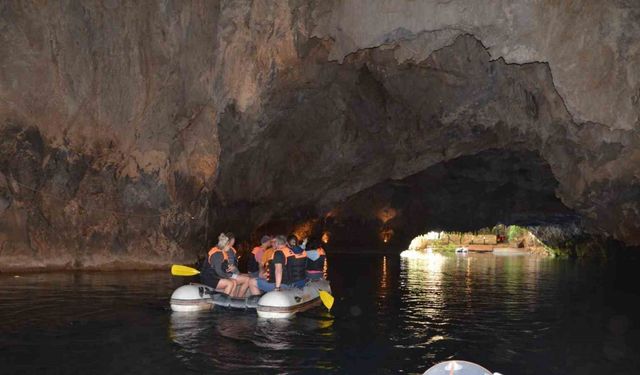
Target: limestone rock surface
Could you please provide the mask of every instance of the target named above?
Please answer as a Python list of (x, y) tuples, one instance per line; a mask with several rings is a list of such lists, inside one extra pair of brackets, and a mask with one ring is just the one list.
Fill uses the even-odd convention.
[[(8, 1), (0, 3), (0, 271), (13, 268), (145, 268), (192, 260), (205, 250), (219, 231), (232, 229), (245, 239), (268, 230), (290, 230), (309, 222), (314, 230), (361, 222), (362, 238), (376, 238), (381, 227), (394, 228), (398, 244), (428, 227), (459, 228), (492, 225), (499, 219), (526, 225), (564, 225), (634, 246), (640, 245), (640, 70), (640, 3), (632, 0), (519, 1), (410, 0), (254, 1), (73, 2)], [(393, 218), (379, 219), (379, 210), (396, 212)], [(478, 197), (481, 206), (472, 207), (468, 197)], [(369, 211), (358, 201), (372, 202)]]

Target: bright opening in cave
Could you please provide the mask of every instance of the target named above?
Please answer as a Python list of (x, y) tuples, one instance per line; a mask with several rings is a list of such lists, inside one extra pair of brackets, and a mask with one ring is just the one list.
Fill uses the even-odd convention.
[(428, 250), (445, 253), (460, 252), (476, 252), (480, 253), (497, 252), (508, 250), (519, 250), (534, 253), (554, 256), (559, 253), (557, 249), (553, 249), (545, 244), (531, 231), (526, 228), (515, 225), (506, 226), (502, 224), (495, 225), (497, 226), (484, 228), (471, 232), (431, 231), (425, 234), (417, 236), (411, 240), (407, 250), (425, 252)]

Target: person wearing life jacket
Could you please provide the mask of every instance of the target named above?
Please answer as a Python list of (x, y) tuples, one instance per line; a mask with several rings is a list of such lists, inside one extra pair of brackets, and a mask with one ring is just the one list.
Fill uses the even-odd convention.
[(265, 257), (264, 261), (265, 265), (265, 277), (257, 278), (257, 284), (260, 290), (267, 292), (274, 290), (278, 291), (282, 288), (288, 287), (289, 275), (286, 268), (288, 260), (286, 254), (291, 251), (287, 246), (287, 241), (285, 237), (279, 234), (273, 241), (273, 251), (269, 251), (265, 252)]
[(286, 249), (285, 254), (287, 261), (286, 269), (289, 275), (289, 283), (295, 287), (302, 288), (306, 283), (306, 269), (307, 255), (304, 248), (306, 244), (306, 239), (301, 246), (296, 236), (292, 234), (287, 239), (288, 245), (288, 249)]
[(327, 264), (326, 254), (323, 248), (320, 240), (316, 238), (311, 238), (306, 246), (307, 260), (307, 268), (306, 270), (307, 278), (311, 280), (316, 280), (326, 278)]
[(290, 234), (287, 238), (287, 246), (296, 253), (301, 253), (304, 249), (304, 245), (301, 245), (298, 238), (295, 234)]
[(275, 237), (272, 237), (269, 247), (264, 251), (260, 264), (261, 270), (263, 271), (263, 275), (258, 277), (265, 279), (268, 279), (269, 272), (268, 263), (274, 256), (275, 248)]
[(267, 249), (271, 247), (272, 238), (266, 235), (261, 238), (260, 245), (255, 247), (252, 251), (250, 256), (247, 262), (247, 269), (251, 277), (256, 278), (264, 276), (264, 270), (262, 258), (265, 253)]
[(238, 266), (238, 259), (237, 252), (233, 246), (235, 243), (235, 235), (229, 231), (226, 235), (228, 242), (224, 249), (227, 255), (228, 261), (228, 271), (232, 273), (231, 278), (235, 280), (238, 288), (232, 291), (231, 297), (244, 298), (246, 295), (247, 289), (250, 289), (251, 295), (257, 295), (261, 294), (260, 290), (258, 289), (256, 280), (248, 275), (240, 273)]
[(214, 247), (209, 251), (206, 259), (203, 263), (201, 269), (201, 282), (218, 290), (223, 290), (224, 293), (230, 295), (235, 289), (237, 285), (236, 281), (232, 277), (232, 273), (227, 271), (228, 267), (228, 256), (225, 247), (228, 246), (229, 240), (227, 236), (222, 232), (218, 238), (217, 246)]

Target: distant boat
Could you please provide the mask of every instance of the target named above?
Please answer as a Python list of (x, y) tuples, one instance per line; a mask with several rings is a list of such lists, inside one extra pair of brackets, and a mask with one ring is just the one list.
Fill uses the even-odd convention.
[(459, 247), (455, 249), (455, 252), (458, 253), (468, 253), (468, 248), (463, 246), (464, 247)]
[(469, 252), (482, 253), (486, 253), (493, 252), (494, 248), (494, 245), (478, 244), (468, 244), (467, 248)]

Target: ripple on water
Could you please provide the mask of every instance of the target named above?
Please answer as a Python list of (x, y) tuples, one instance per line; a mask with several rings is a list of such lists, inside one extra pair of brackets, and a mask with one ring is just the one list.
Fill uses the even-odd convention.
[(235, 312), (223, 309), (199, 314), (172, 313), (167, 307), (171, 291), (185, 281), (169, 277), (168, 272), (31, 274), (18, 278), (0, 277), (0, 361), (15, 367), (3, 367), (3, 373), (36, 373), (46, 369), (60, 373), (229, 373), (233, 374), (318, 373), (421, 373), (433, 363), (452, 358), (466, 358), (506, 374), (563, 374), (640, 373), (636, 353), (640, 350), (639, 313), (628, 301), (638, 297), (636, 292), (618, 295), (605, 280), (601, 270), (565, 261), (525, 257), (513, 258), (487, 256), (446, 257), (412, 261), (391, 257), (333, 256), (330, 272), (337, 302), (330, 315), (319, 307), (288, 321), (259, 320), (253, 312)]

